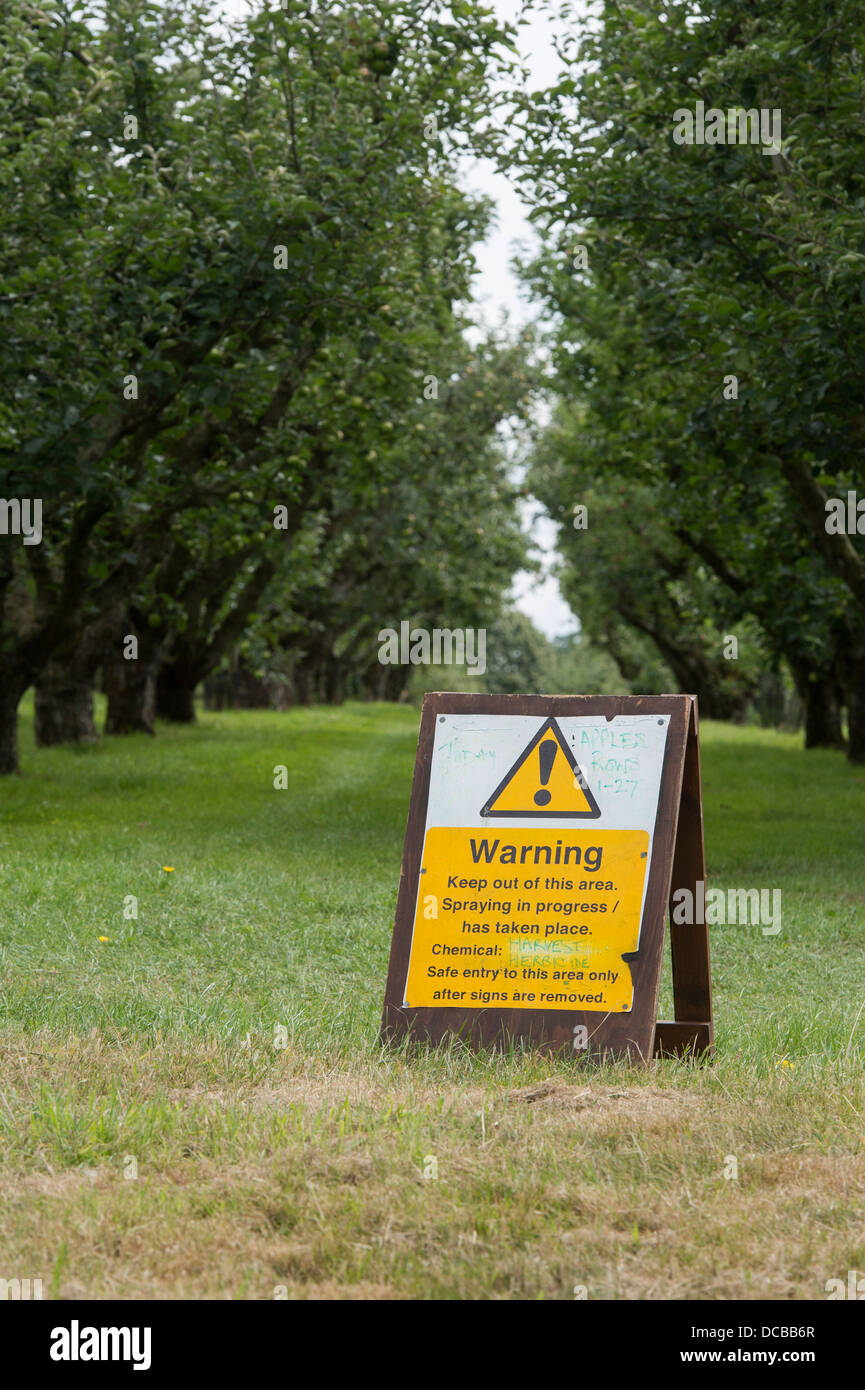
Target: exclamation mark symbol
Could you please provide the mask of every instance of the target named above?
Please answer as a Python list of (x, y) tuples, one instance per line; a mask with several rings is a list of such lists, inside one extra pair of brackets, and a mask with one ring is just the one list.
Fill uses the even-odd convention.
[(539, 746), (540, 779), (542, 786), (534, 795), (534, 803), (539, 806), (546, 806), (551, 800), (551, 793), (545, 788), (549, 780), (559, 744), (553, 739), (546, 739)]

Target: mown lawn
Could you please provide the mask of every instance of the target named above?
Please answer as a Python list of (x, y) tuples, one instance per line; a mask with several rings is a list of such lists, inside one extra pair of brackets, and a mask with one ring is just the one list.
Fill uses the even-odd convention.
[[(848, 767), (840, 754), (804, 753), (795, 737), (709, 724), (702, 729), (709, 886), (782, 889), (783, 929), (774, 937), (746, 925), (712, 929), (718, 1056), (711, 1067), (664, 1061), (643, 1070), (537, 1057), (381, 1050), (377, 1039), (418, 719), (411, 707), (371, 706), (202, 716), (200, 725), (73, 750), (33, 750), (29, 704), (22, 714), (23, 777), (0, 780), (0, 1278), (42, 1278), (46, 1297), (229, 1297), (572, 1298), (582, 1285), (590, 1298), (824, 1298), (826, 1281), (865, 1268), (865, 773)], [(273, 789), (276, 765), (288, 767), (288, 789)]]

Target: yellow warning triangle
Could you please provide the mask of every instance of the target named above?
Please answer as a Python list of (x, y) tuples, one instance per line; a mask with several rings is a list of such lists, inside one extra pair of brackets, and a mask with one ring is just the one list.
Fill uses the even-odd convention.
[(481, 817), (544, 818), (599, 818), (601, 811), (555, 719), (550, 717), (541, 727), (480, 811)]

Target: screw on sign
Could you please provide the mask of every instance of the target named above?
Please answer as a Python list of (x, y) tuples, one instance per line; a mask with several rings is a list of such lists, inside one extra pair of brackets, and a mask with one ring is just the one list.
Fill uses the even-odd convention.
[(658, 1023), (656, 1015), (662, 953), (671, 893), (705, 879), (696, 697), (563, 697), (432, 694), (424, 701), (382, 1023), (383, 1039), (409, 1036), (434, 1042), (456, 1034), (476, 1046), (507, 1045), (519, 1039), (550, 1049), (646, 1060), (662, 1053), (711, 1052), (714, 1041), (706, 928), (670, 926), (676, 1020)]

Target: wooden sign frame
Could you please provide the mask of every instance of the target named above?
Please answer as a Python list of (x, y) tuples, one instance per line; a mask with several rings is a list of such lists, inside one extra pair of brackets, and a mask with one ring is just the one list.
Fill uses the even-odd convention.
[[(433, 693), (424, 696), (381, 1028), (382, 1041), (412, 1040), (436, 1043), (456, 1035), (475, 1048), (523, 1043), (573, 1054), (576, 1026), (586, 1026), (590, 1056), (625, 1057), (643, 1064), (655, 1055), (712, 1054), (714, 1045), (708, 930), (704, 924), (670, 925), (674, 1013), (673, 1021), (657, 1021), (662, 956), (671, 895), (679, 889), (689, 889), (696, 903), (698, 882), (705, 882), (705, 869), (697, 706), (696, 695), (627, 696), (563, 696)], [(634, 987), (633, 1007), (626, 1014), (535, 1008), (403, 1007), (425, 835), (436, 719), (443, 714), (532, 715), (540, 718), (586, 716), (611, 720), (620, 715), (668, 715), (669, 721), (638, 952), (629, 957)]]

